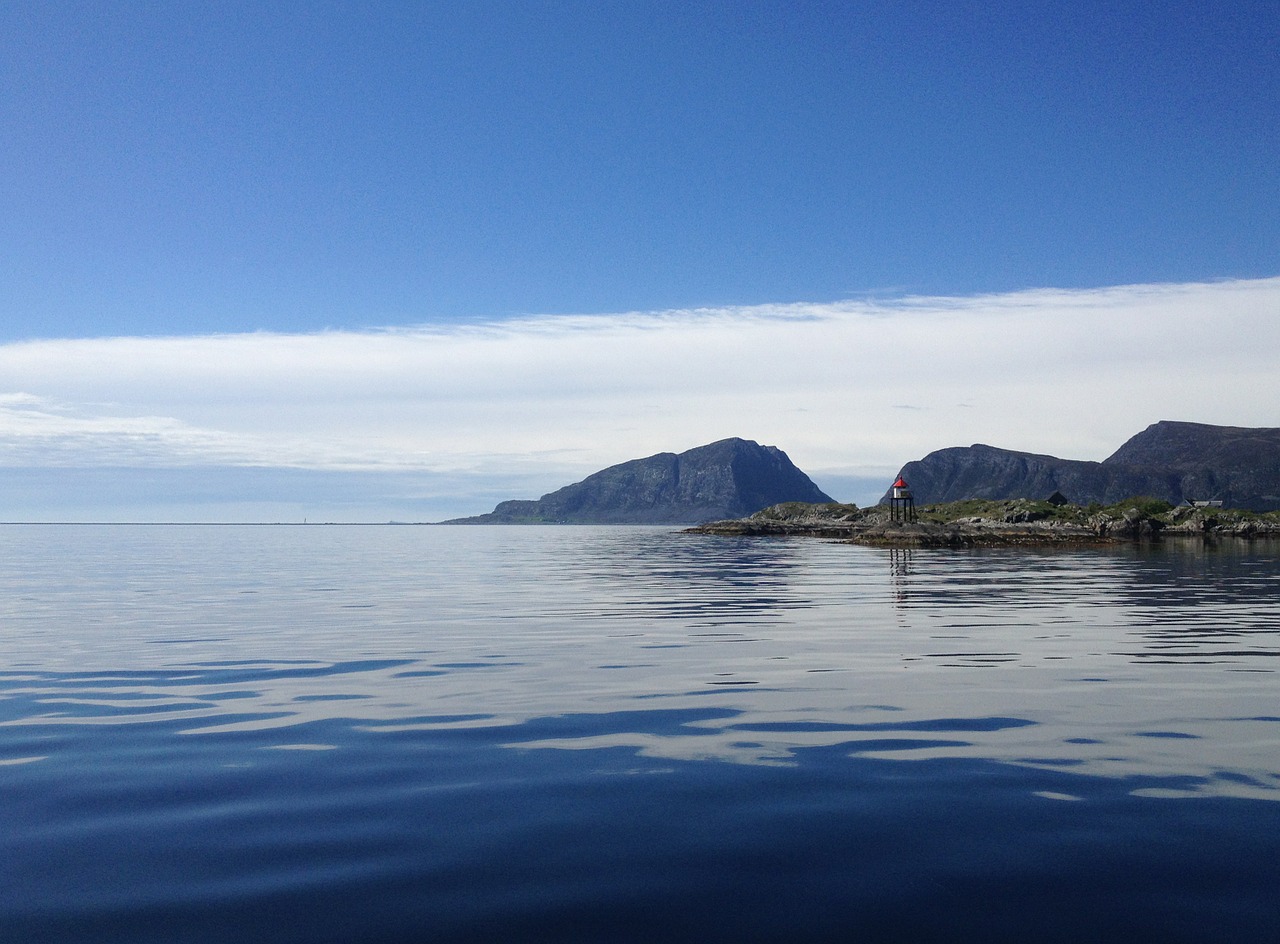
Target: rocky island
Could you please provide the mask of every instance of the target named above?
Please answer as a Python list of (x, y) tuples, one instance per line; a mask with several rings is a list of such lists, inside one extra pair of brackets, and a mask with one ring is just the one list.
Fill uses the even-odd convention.
[(939, 450), (904, 465), (895, 484), (911, 483), (912, 503), (922, 503), (911, 521), (897, 520), (890, 505), (893, 488), (872, 509), (834, 503), (783, 503), (737, 519), (707, 523), (694, 532), (730, 535), (805, 535), (892, 546), (957, 546), (1099, 544), (1166, 538), (1280, 538), (1280, 428), (1245, 428), (1161, 420), (1134, 436), (1102, 462), (1071, 460), (978, 444)]
[(767, 508), (747, 517), (708, 523), (688, 530), (693, 533), (738, 536), (798, 536), (832, 538), (860, 544), (908, 547), (947, 547), (1065, 545), (1096, 545), (1165, 538), (1239, 538), (1280, 540), (1280, 512), (1254, 512), (1216, 507), (1173, 506), (1162, 499), (1134, 498), (1107, 506), (1084, 506), (1026, 499), (989, 500), (973, 499), (925, 506), (917, 511), (915, 521), (894, 520), (888, 507), (859, 508), (855, 505), (834, 503), (784, 503)]

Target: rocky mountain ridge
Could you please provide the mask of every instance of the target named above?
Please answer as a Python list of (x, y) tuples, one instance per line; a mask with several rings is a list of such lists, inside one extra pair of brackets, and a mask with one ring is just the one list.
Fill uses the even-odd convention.
[(1144, 495), (1177, 504), (1187, 501), (1222, 501), (1226, 506), (1261, 511), (1280, 509), (1280, 428), (1243, 428), (1161, 420), (1133, 437), (1102, 462), (1061, 459), (1053, 456), (1014, 451), (981, 444), (937, 450), (904, 466), (899, 474), (909, 482), (917, 503), (930, 504), (970, 499), (1044, 499), (1056, 492), (1075, 504), (1110, 504), (1131, 496)]

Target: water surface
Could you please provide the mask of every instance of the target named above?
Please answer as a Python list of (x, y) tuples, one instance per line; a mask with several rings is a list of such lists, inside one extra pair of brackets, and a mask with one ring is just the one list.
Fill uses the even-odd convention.
[(61, 942), (849, 940), (1228, 941), (1271, 938), (1280, 924), (1280, 720), (1280, 548), (1265, 544), (1178, 544), (1078, 550), (891, 551), (817, 541), (690, 536), (660, 528), (0, 526), (0, 940)]

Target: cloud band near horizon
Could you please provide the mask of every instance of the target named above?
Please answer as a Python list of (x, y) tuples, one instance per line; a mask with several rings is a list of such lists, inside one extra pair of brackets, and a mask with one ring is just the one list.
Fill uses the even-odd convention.
[(0, 466), (31, 468), (224, 466), (428, 474), (456, 479), (462, 492), (486, 479), (566, 482), (618, 461), (737, 435), (779, 446), (811, 474), (880, 475), (938, 448), (978, 442), (1072, 458), (1101, 459), (1152, 421), (1174, 419), (1242, 426), (1278, 426), (1275, 389), (1280, 378), (1280, 278), (1258, 280), (1022, 292), (957, 298), (914, 298), (593, 315), (539, 316), (481, 325), (390, 328), (382, 331), (36, 340), (0, 345)]

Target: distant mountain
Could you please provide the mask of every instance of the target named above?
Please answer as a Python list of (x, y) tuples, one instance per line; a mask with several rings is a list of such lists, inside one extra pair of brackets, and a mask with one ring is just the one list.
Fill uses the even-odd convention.
[(443, 522), (450, 524), (694, 524), (713, 520), (742, 517), (779, 502), (797, 501), (819, 503), (832, 501), (778, 448), (732, 437), (678, 454), (663, 453), (614, 465), (535, 500), (504, 501), (489, 514)]
[(1129, 440), (1103, 462), (1132, 466), (1157, 466), (1182, 471), (1196, 471), (1209, 466), (1230, 469), (1270, 467), (1272, 472), (1280, 471), (1276, 465), (1280, 452), (1280, 428), (1241, 428), (1184, 422), (1162, 421), (1152, 425)]
[(1222, 500), (1228, 506), (1262, 511), (1280, 508), (1280, 429), (1228, 427), (1162, 420), (1133, 437), (1103, 462), (1076, 461), (979, 445), (941, 449), (903, 467), (901, 474), (910, 485), (917, 503), (925, 504), (966, 499), (1046, 498), (1056, 491), (1074, 503), (1113, 503), (1138, 494), (1161, 498), (1176, 504), (1184, 500)]
[(918, 505), (969, 499), (1047, 498), (1057, 491), (1073, 503), (1086, 504), (1093, 501), (1109, 504), (1134, 495), (1166, 496), (1173, 486), (1172, 479), (1158, 474), (1132, 473), (1125, 467), (1108, 467), (1098, 462), (1066, 460), (1052, 456), (1020, 452), (979, 444), (968, 447), (954, 447), (936, 451), (903, 467), (900, 474), (907, 481)]

